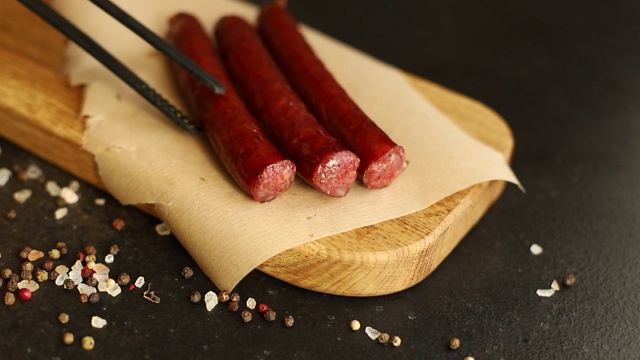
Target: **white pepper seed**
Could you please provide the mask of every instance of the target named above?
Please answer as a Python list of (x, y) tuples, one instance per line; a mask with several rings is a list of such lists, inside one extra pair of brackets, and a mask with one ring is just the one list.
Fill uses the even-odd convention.
[(109, 254), (114, 255), (114, 256), (118, 254), (120, 250), (118, 246), (119, 245), (111, 245), (109, 249)]
[(198, 303), (200, 300), (201, 302), (202, 297), (201, 293), (199, 291), (195, 291), (191, 293), (190, 297), (190, 301), (193, 303)]
[(247, 323), (251, 321), (252, 319), (252, 314), (250, 311), (246, 310), (245, 310), (241, 313), (241, 317), (243, 321), (243, 322)]
[(95, 345), (95, 340), (90, 336), (86, 336), (82, 338), (82, 348), (89, 351), (93, 349)]
[(2, 278), (5, 279), (5, 280), (10, 278), (13, 272), (12, 271), (10, 268), (3, 268), (1, 274)]
[(565, 276), (563, 280), (563, 284), (566, 286), (573, 286), (576, 282), (576, 276), (572, 274), (569, 274)]
[(66, 332), (64, 334), (63, 332), (62, 340), (65, 345), (69, 345), (73, 344), (74, 340), (74, 336), (72, 333)]
[(385, 344), (389, 342), (390, 336), (388, 333), (382, 333), (378, 336), (377, 341), (381, 344)]
[(461, 345), (461, 343), (460, 339), (454, 337), (449, 340), (449, 348), (453, 350), (454, 350), (458, 349)]
[(48, 253), (50, 259), (56, 260), (54, 259), (59, 259), (61, 255), (61, 251), (58, 249), (51, 249)]
[(58, 316), (58, 320), (61, 324), (65, 324), (69, 322), (70, 317), (67, 313), (61, 312)]
[(96, 255), (92, 254), (90, 255), (86, 255), (85, 257), (85, 261), (87, 264), (92, 263), (95, 265), (95, 263), (97, 259)]
[(36, 272), (36, 278), (38, 282), (43, 282), (49, 279), (49, 274), (46, 270), (38, 269)]
[(469, 356), (468, 356), (463, 359), (465, 360), (475, 360), (473, 357)]
[(391, 338), (391, 342), (394, 347), (397, 347), (401, 345), (401, 338), (398, 336), (394, 336)]
[(360, 329), (361, 325), (359, 321), (357, 320), (352, 320), (350, 323), (350, 328), (354, 331), (356, 331)]
[(4, 303), (6, 306), (10, 306), (14, 304), (16, 300), (15, 295), (11, 292), (6, 292), (4, 296)]

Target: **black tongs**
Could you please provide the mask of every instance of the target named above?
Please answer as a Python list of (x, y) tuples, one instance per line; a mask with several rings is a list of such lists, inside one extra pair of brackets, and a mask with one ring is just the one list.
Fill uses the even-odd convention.
[[(167, 116), (180, 127), (191, 132), (196, 132), (200, 129), (193, 121), (165, 99), (134, 73), (101, 46), (48, 5), (41, 0), (18, 0), (24, 5), (67, 37), (95, 58)], [(108, 0), (88, 0), (117, 20), (194, 76), (217, 94), (223, 94), (225, 90), (222, 84), (216, 79), (167, 42), (162, 39), (120, 8)]]

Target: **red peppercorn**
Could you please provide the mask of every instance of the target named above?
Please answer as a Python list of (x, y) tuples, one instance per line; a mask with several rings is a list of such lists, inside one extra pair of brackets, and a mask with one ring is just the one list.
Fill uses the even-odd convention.
[(85, 253), (81, 251), (79, 251), (76, 256), (78, 261), (84, 262), (85, 258)]
[(134, 284), (130, 284), (128, 288), (131, 292), (132, 291), (135, 289), (135, 285)]
[(270, 308), (265, 304), (262, 303), (258, 305), (258, 310), (260, 313), (264, 313)]
[(81, 274), (82, 278), (87, 279), (92, 277), (95, 272), (96, 271), (87, 267), (85, 267), (81, 270)]
[(19, 298), (24, 301), (30, 300), (32, 296), (32, 291), (26, 288), (22, 288), (24, 289), (20, 289), (18, 293)]

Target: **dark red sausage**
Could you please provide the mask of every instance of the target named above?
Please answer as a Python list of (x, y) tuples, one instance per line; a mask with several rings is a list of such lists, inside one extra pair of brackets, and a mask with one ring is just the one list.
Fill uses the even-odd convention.
[(359, 158), (353, 153), (345, 149), (317, 120), (307, 109), (303, 102), (289, 85), (268, 52), (254, 28), (242, 18), (235, 16), (226, 16), (218, 22), (215, 33), (221, 55), (230, 74), (256, 116), (283, 154), (294, 161), (299, 175), (312, 186), (330, 196), (341, 197), (347, 194), (357, 177)]
[(379, 188), (389, 185), (400, 173), (404, 166), (404, 148), (396, 144), (366, 115), (337, 82), (318, 58), (297, 28), (297, 22), (282, 6), (274, 4), (263, 7), (258, 20), (258, 29), (265, 43), (291, 85), (297, 92), (311, 111), (326, 128), (349, 149), (359, 156), (361, 163), (359, 172), (365, 186), (371, 188)]
[(214, 150), (235, 181), (257, 201), (270, 201), (289, 188), (294, 179), (296, 170), (292, 161), (286, 159), (268, 139), (235, 91), (213, 46), (202, 26), (192, 15), (178, 14), (170, 19), (168, 39), (174, 46), (219, 80), (227, 91), (222, 95), (216, 95), (198, 80), (176, 65), (174, 71), (179, 87), (190, 108), (192, 114), (201, 124), (209, 139)]

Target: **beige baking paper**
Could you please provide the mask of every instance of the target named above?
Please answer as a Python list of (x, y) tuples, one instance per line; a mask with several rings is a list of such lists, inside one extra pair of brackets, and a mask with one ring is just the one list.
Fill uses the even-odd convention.
[[(84, 138), (84, 147), (95, 155), (101, 176), (108, 190), (123, 204), (155, 204), (160, 218), (165, 222), (207, 275), (220, 289), (232, 289), (247, 274), (266, 260), (283, 251), (309, 241), (416, 212), (456, 192), (481, 182), (499, 179), (517, 183), (517, 179), (501, 155), (463, 132), (413, 90), (399, 70), (308, 28), (304, 28), (305, 35), (328, 67), (365, 111), (398, 143), (405, 147), (409, 164), (403, 174), (388, 188), (370, 191), (357, 183), (346, 197), (338, 199), (324, 196), (299, 180), (282, 196), (268, 203), (256, 203), (235, 185), (218, 162), (203, 136), (188, 134), (177, 127), (88, 55), (73, 45), (68, 50), (68, 73), (73, 84), (87, 84), (83, 113), (90, 116)], [(182, 105), (173, 83), (166, 59), (129, 31), (87, 1), (57, 0), (55, 6), (172, 102)], [(138, 0), (114, 1), (158, 34), (165, 35), (167, 28), (167, 19), (179, 10), (194, 13), (211, 30), (217, 18), (230, 14), (241, 15), (254, 22), (258, 8), (238, 1), (218, 0)]]

